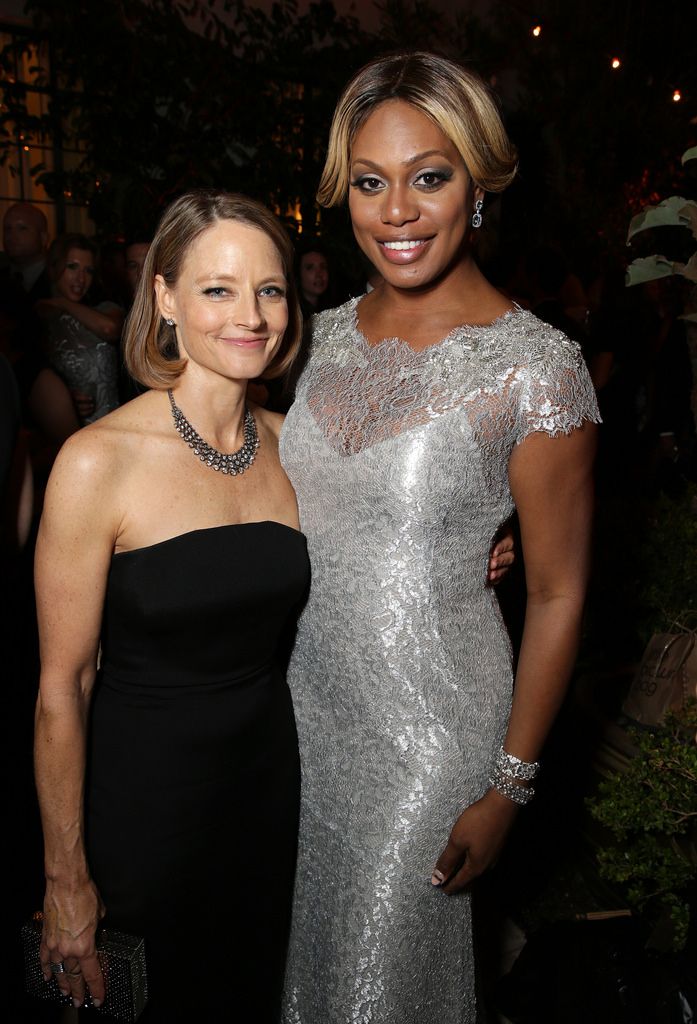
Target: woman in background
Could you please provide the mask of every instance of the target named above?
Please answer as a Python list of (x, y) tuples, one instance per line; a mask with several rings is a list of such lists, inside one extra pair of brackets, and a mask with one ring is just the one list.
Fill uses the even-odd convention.
[(330, 272), (328, 256), (321, 242), (310, 240), (303, 243), (298, 252), (297, 259), (297, 271), (298, 289), (303, 316), (307, 320), (316, 313), (327, 308), (331, 304), (329, 300), (330, 284)]
[(37, 311), (48, 325), (48, 355), (52, 366), (64, 379), (74, 396), (78, 396), (82, 424), (94, 422), (118, 407), (118, 346), (124, 317), (122, 309), (114, 303), (105, 301), (93, 306), (86, 300), (95, 275), (96, 248), (84, 235), (68, 234), (57, 238), (48, 249), (48, 266), (54, 295), (37, 303)]

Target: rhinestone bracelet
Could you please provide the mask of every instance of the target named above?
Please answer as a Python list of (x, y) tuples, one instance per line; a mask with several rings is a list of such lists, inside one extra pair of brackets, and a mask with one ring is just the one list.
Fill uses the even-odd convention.
[(495, 771), (489, 779), (489, 784), (501, 794), (516, 803), (522, 806), (527, 804), (533, 799), (535, 792), (533, 787), (524, 787), (507, 781), (506, 777), (499, 772)]
[(535, 778), (539, 771), (540, 767), (540, 762), (526, 762), (515, 756), (509, 753), (501, 746), (496, 758), (495, 765), (495, 769), (502, 774), (507, 777), (526, 781), (530, 781)]

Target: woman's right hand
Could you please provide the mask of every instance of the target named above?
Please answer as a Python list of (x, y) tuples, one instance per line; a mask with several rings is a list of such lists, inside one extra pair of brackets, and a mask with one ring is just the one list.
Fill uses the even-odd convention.
[(54, 975), (63, 994), (72, 998), (75, 1007), (84, 1005), (87, 986), (94, 1006), (101, 1006), (105, 997), (105, 983), (96, 949), (96, 932), (105, 910), (96, 886), (90, 879), (85, 884), (78, 887), (70, 886), (51, 881), (47, 882), (44, 904), (44, 920), (39, 955), (44, 978), (47, 982), (52, 978), (51, 964), (63, 964), (65, 970)]

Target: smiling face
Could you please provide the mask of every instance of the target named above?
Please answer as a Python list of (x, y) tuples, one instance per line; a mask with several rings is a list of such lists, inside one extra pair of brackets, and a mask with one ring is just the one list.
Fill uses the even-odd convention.
[(272, 241), (262, 230), (234, 220), (218, 220), (195, 239), (184, 258), (178, 280), (173, 287), (168, 287), (160, 275), (156, 276), (155, 287), (161, 316), (175, 320), (180, 354), (189, 359), (189, 368), (198, 373), (220, 375), (229, 379), (244, 380), (254, 379), (261, 374), (279, 347), (288, 321), (285, 278), (281, 257)]
[(349, 205), (355, 237), (364, 253), (391, 286), (402, 288), (424, 287), (435, 283), (469, 256), (466, 242), (474, 199), (484, 197), (481, 189), (473, 188), (464, 163), (456, 147), (432, 120), (415, 107), (401, 100), (390, 100), (377, 107), (357, 133), (351, 150)]
[(71, 247), (68, 251), (65, 266), (55, 281), (55, 292), (62, 297), (77, 302), (81, 302), (92, 283), (94, 275), (94, 258), (91, 251)]

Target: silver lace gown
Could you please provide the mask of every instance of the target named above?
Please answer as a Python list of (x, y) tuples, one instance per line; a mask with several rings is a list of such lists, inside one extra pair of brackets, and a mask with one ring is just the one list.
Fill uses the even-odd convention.
[[(82, 425), (92, 423), (119, 407), (118, 384), (118, 346), (103, 340), (70, 314), (64, 313), (49, 323), (49, 360), (53, 368), (65, 381), (71, 391), (79, 392), (93, 400), (94, 408), (90, 414), (82, 419)], [(100, 312), (107, 312), (120, 309), (115, 303), (104, 301), (93, 308)]]
[(492, 535), (514, 510), (506, 469), (513, 446), (534, 430), (558, 435), (599, 417), (594, 392), (577, 345), (524, 310), (514, 310), (487, 327), (461, 327), (421, 353), (395, 338), (371, 347), (357, 328), (357, 299), (315, 317), (311, 354), (281, 436), (281, 458), (296, 490), (312, 568), (311, 595), (300, 622), (289, 678), (297, 718), (303, 776), (299, 860), (283, 1019), (288, 1024), (468, 1024), (476, 1019), (469, 896), (448, 897), (430, 885), (431, 872), (460, 811), (484, 794), (493, 757), (505, 734), (512, 690), (511, 650), (494, 591), (485, 583)]

